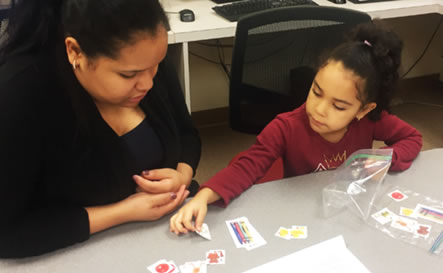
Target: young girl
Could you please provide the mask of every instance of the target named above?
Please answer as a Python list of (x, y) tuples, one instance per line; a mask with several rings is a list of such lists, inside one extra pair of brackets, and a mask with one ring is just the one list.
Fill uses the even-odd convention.
[[(384, 28), (378, 20), (372, 23), (360, 25), (351, 34), (351, 39), (334, 50), (329, 57), (321, 65), (315, 77), (305, 104), (291, 112), (280, 114), (266, 126), (257, 138), (255, 144), (233, 163), (218, 173), (203, 185), (199, 193), (170, 219), (170, 230), (177, 234), (200, 229), (207, 211), (207, 205), (218, 200), (226, 206), (234, 198), (250, 187), (262, 177), (275, 160), (281, 157), (284, 162), (284, 175), (288, 177), (337, 168), (357, 149), (371, 148), (374, 140), (384, 141), (388, 148), (393, 148), (391, 171), (399, 171), (407, 169), (418, 154), (422, 146), (422, 136), (417, 130), (397, 117), (388, 113), (391, 95), (397, 82), (401, 55), (402, 43), (394, 33)], [(195, 217), (195, 227), (191, 222)]]

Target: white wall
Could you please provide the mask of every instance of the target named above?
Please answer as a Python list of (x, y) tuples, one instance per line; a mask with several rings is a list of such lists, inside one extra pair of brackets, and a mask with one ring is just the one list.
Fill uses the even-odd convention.
[[(227, 107), (228, 105), (228, 95), (229, 81), (220, 65), (214, 64), (190, 54), (191, 94), (192, 112)], [(398, 34), (403, 40), (405, 45), (403, 52), (401, 74), (407, 70), (416, 60), (420, 56), (429, 40), (441, 17), (439, 14), (432, 14), (418, 16), (390, 19), (385, 20)], [(422, 59), (416, 66), (405, 78), (415, 77), (433, 74), (443, 73), (443, 25), (441, 25), (430, 47)], [(189, 48), (191, 53), (197, 54), (214, 61), (218, 61), (217, 49), (198, 42), (190, 44)], [(231, 63), (231, 49), (225, 47), (225, 63)], [(234, 39), (222, 39), (220, 44), (228, 44), (232, 45)], [(203, 41), (202, 43), (215, 44), (215, 41)]]

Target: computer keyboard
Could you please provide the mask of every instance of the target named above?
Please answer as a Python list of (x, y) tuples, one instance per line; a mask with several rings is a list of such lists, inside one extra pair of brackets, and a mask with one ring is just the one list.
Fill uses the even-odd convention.
[(212, 9), (219, 15), (232, 22), (238, 21), (240, 17), (247, 15), (254, 12), (275, 8), (302, 5), (317, 5), (311, 0), (245, 0), (213, 7)]

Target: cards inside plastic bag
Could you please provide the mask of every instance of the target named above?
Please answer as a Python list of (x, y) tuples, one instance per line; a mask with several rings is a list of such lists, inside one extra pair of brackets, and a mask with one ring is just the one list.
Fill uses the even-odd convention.
[(443, 244), (441, 243), (443, 235), (443, 201), (438, 200), (418, 193), (403, 187), (395, 186), (383, 193), (376, 204), (374, 204), (374, 212), (366, 222), (385, 233), (391, 237), (423, 248), (435, 254), (443, 255)]

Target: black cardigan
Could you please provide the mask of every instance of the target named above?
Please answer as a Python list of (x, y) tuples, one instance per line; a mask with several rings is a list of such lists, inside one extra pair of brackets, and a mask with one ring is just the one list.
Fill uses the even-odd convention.
[[(87, 212), (83, 207), (108, 204), (119, 201), (134, 193), (135, 184), (131, 176), (142, 171), (134, 168), (133, 160), (115, 133), (102, 118), (92, 99), (77, 81), (62, 47), (50, 53), (27, 56), (16, 56), (0, 67), (0, 108), (2, 112), (0, 122), (0, 257), (23, 257), (37, 255), (87, 240), (89, 236), (89, 222)], [(201, 150), (200, 138), (187, 110), (179, 83), (174, 70), (167, 62), (163, 61), (154, 80), (154, 85), (140, 104), (152, 126), (162, 141), (164, 156), (162, 167), (175, 169), (179, 162), (188, 163), (195, 171), (199, 161)]]

